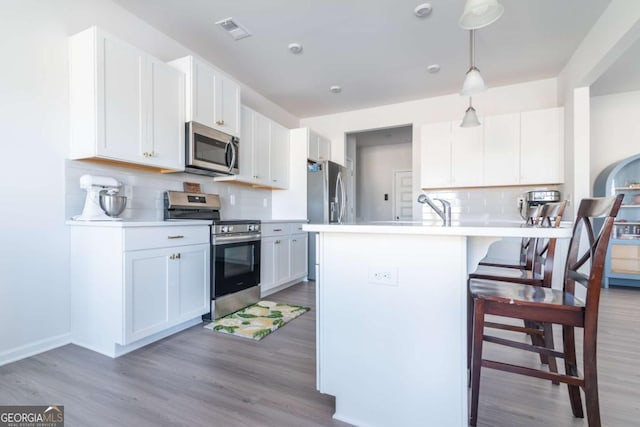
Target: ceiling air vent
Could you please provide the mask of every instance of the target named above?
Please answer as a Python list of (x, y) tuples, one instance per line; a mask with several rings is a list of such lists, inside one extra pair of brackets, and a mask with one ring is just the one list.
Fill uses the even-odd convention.
[(216, 22), (216, 25), (218, 25), (230, 35), (234, 40), (239, 40), (251, 36), (250, 32), (236, 21), (232, 20), (234, 19), (230, 17)]

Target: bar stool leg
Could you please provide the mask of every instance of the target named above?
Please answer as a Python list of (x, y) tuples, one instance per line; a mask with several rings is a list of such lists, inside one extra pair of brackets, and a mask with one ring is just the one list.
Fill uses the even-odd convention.
[[(563, 326), (563, 343), (565, 355), (565, 371), (567, 375), (577, 376), (578, 372), (576, 358), (575, 341), (574, 328), (571, 326)], [(572, 411), (574, 416), (578, 418), (583, 418), (584, 416), (583, 412), (579, 386), (567, 384)]]
[(483, 335), (484, 331), (484, 301), (477, 299), (474, 302), (473, 333), (472, 362), (471, 367), (471, 398), (470, 419), (469, 424), (475, 427), (477, 422), (478, 404), (480, 379), (482, 360)]

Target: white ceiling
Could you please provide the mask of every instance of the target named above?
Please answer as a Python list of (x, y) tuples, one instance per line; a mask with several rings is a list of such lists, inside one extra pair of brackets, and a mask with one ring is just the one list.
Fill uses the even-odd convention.
[(594, 82), (590, 88), (590, 92), (591, 96), (598, 96), (630, 91), (635, 91), (640, 90), (640, 39), (630, 47), (621, 56), (607, 71)]
[[(468, 33), (457, 25), (465, 0), (432, 0), (433, 12), (427, 18), (418, 18), (413, 13), (414, 8), (425, 0), (114, 0), (114, 1), (293, 114), (301, 118), (459, 92), (469, 62)], [(489, 86), (497, 86), (557, 76), (576, 48), (611, 0), (500, 0), (505, 8), (504, 15), (495, 23), (476, 32), (476, 63)], [(231, 16), (252, 33), (252, 37), (235, 41), (213, 23)], [(292, 55), (286, 47), (292, 42), (302, 43), (304, 51), (299, 55)], [(430, 75), (425, 69), (432, 63), (440, 64), (441, 72)], [(334, 94), (329, 91), (331, 85), (342, 85), (342, 93)]]

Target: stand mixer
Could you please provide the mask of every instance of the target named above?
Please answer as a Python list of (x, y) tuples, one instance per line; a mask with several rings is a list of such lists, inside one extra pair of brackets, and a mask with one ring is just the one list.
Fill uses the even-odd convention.
[(117, 221), (122, 219), (114, 217), (121, 213), (126, 203), (126, 198), (123, 196), (116, 196), (123, 199), (124, 203), (123, 202), (116, 212), (107, 210), (103, 207), (103, 203), (101, 200), (105, 195), (110, 196), (115, 196), (119, 193), (122, 184), (111, 177), (87, 175), (83, 175), (80, 179), (80, 187), (85, 190), (87, 193), (83, 210), (81, 214), (73, 217), (73, 220), (82, 221)]

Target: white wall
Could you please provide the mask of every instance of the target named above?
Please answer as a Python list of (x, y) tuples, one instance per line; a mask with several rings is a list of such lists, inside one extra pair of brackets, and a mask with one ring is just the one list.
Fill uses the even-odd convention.
[[(388, 221), (393, 220), (393, 182), (394, 178), (393, 171), (398, 170), (412, 170), (412, 143), (398, 143), (373, 146), (358, 147), (357, 152), (357, 208), (356, 215), (358, 219), (369, 221)], [(388, 194), (388, 200), (384, 201), (384, 194)]]
[(592, 189), (596, 177), (604, 168), (613, 163), (633, 155), (640, 153), (640, 91), (633, 91), (591, 98), (591, 145), (590, 184)]
[[(0, 79), (0, 131), (2, 167), (1, 187), (3, 202), (0, 211), (0, 234), (4, 243), (0, 249), (0, 364), (68, 342), (70, 329), (69, 244), (68, 231), (64, 223), (70, 212), (77, 209), (77, 198), (71, 194), (69, 202), (65, 198), (65, 159), (68, 148), (69, 109), (68, 92), (68, 37), (94, 24), (163, 60), (174, 59), (188, 54), (188, 50), (152, 27), (108, 0), (66, 0), (48, 1), (24, 0), (3, 2), (0, 17), (0, 55), (5, 62)], [(246, 90), (242, 98), (263, 113), (289, 126), (297, 126), (297, 119), (250, 90)]]

